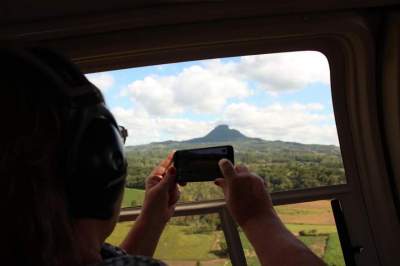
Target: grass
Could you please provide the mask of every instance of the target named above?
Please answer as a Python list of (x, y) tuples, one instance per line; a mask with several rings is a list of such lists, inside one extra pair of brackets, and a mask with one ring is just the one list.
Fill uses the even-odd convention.
[(122, 208), (128, 207), (132, 207), (142, 205), (145, 193), (144, 190), (137, 189), (131, 188), (125, 188), (124, 196), (123, 199), (122, 204)]
[(285, 224), (286, 226), (293, 234), (298, 235), (300, 231), (304, 231), (304, 230), (308, 231), (314, 229), (316, 230), (318, 234), (327, 234), (336, 232), (336, 226), (334, 225), (324, 225), (306, 224)]
[(160, 259), (167, 260), (206, 260), (219, 258), (211, 252), (210, 252), (215, 241), (217, 237), (217, 233), (193, 234), (186, 234), (188, 226), (182, 226), (168, 225), (161, 238), (156, 250), (155, 257)]
[[(299, 236), (298, 238), (315, 253), (318, 257), (323, 257), (326, 249), (326, 245), (328, 237), (328, 233), (327, 235), (313, 236)], [(249, 265), (261, 265), (258, 259), (252, 246), (247, 238), (242, 231), (240, 234), (240, 238), (242, 242), (242, 246), (247, 260)], [(315, 228), (315, 226), (305, 225), (290, 225), (295, 229), (294, 233), (298, 235), (298, 232), (302, 230), (307, 230), (311, 228), (317, 230), (317, 232), (323, 234), (331, 230), (331, 228), (327, 229), (326, 227), (319, 228)], [(341, 250), (331, 250), (332, 254)], [(332, 235), (336, 235), (333, 232)]]
[[(165, 260), (206, 260), (219, 258), (212, 252), (214, 243), (217, 237), (217, 233), (213, 232), (202, 234), (188, 234), (187, 232), (190, 226), (184, 226), (168, 225), (165, 229), (161, 237), (154, 257)], [(118, 223), (113, 233), (106, 241), (107, 242), (114, 245), (119, 245), (127, 234), (132, 226), (134, 222), (122, 222)]]
[(123, 240), (127, 234), (134, 223), (135, 222), (118, 222), (112, 234), (105, 241), (111, 244), (116, 245), (118, 246)]
[(298, 238), (318, 256), (322, 258), (325, 252), (326, 244), (328, 237), (329, 236), (301, 236)]
[(327, 245), (325, 253), (323, 257), (324, 261), (326, 262), (328, 266), (344, 266), (345, 264), (342, 252), (340, 243), (339, 238), (337, 233), (333, 233), (331, 234), (330, 234), (327, 241)]
[(292, 223), (301, 224), (317, 224), (315, 225), (326, 224), (333, 225), (335, 224), (331, 209), (330, 202), (328, 201), (316, 201), (314, 202), (299, 203), (297, 204), (283, 205), (275, 207), (278, 214), (282, 220), (285, 224), (294, 224)]

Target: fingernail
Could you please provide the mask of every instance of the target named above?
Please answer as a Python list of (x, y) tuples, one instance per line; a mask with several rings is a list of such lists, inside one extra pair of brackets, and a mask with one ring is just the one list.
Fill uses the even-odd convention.
[(224, 158), (225, 159), (221, 159), (219, 162), (219, 165), (222, 166), (229, 164), (229, 160), (228, 160)]

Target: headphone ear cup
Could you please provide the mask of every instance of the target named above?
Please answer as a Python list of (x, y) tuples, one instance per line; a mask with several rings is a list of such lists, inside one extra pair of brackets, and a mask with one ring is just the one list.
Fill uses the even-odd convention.
[(77, 66), (72, 63), (61, 54), (49, 49), (37, 47), (21, 51), (15, 51), (16, 55), (36, 68), (38, 72), (46, 77), (49, 86), (57, 92), (64, 108), (60, 113), (65, 125), (63, 129), (64, 139), (60, 146), (60, 173), (65, 179), (66, 195), (70, 212), (74, 217), (108, 219), (112, 217), (116, 202), (124, 186), (127, 167), (123, 145), (116, 123), (112, 115), (104, 106), (104, 99), (99, 89), (90, 83)]
[(122, 192), (124, 186), (127, 166), (121, 138), (118, 130), (115, 125), (106, 118), (95, 118), (90, 123), (80, 141), (76, 157), (76, 169), (73, 175), (69, 181), (71, 187), (69, 195), (70, 199), (71, 209), (75, 217), (87, 217), (101, 219), (108, 219), (113, 215), (115, 203)]

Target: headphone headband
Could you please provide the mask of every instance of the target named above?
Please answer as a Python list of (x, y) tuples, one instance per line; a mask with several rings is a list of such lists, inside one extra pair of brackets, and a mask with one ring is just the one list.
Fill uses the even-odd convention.
[[(58, 88), (62, 94), (71, 100), (72, 102), (77, 101), (79, 102), (81, 97), (91, 98), (93, 103), (94, 100), (97, 103), (104, 103), (104, 100), (99, 89), (94, 85), (82, 74), (80, 70), (63, 55), (52, 50), (41, 48), (30, 48), (31, 53), (33, 54), (43, 62), (46, 64), (44, 67), (48, 73), (53, 73), (51, 77), (56, 77), (59, 86)], [(58, 69), (58, 73), (54, 73), (54, 69)]]

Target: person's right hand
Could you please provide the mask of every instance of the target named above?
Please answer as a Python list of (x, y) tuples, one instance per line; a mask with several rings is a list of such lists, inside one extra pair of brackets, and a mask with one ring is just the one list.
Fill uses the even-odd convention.
[(272, 206), (271, 198), (267, 190), (263, 179), (255, 174), (250, 173), (246, 166), (238, 166), (234, 167), (230, 161), (224, 159), (219, 162), (220, 169), (224, 177), (216, 179), (216, 184), (223, 188), (224, 193), (227, 206), (231, 214), (241, 227), (255, 250), (262, 265), (306, 265), (321, 266), (326, 264), (319, 258), (291, 233), (283, 224), (275, 212)]
[(227, 204), (228, 209), (233, 217), (238, 223), (242, 227), (252, 221), (262, 220), (269, 217), (275, 217), (275, 212), (272, 206), (271, 198), (266, 188), (264, 180), (256, 174), (250, 172), (246, 166), (240, 165), (234, 167), (230, 161), (225, 159), (223, 159), (218, 163), (224, 178), (218, 178), (215, 180), (215, 184), (221, 187), (225, 196), (225, 200)]

